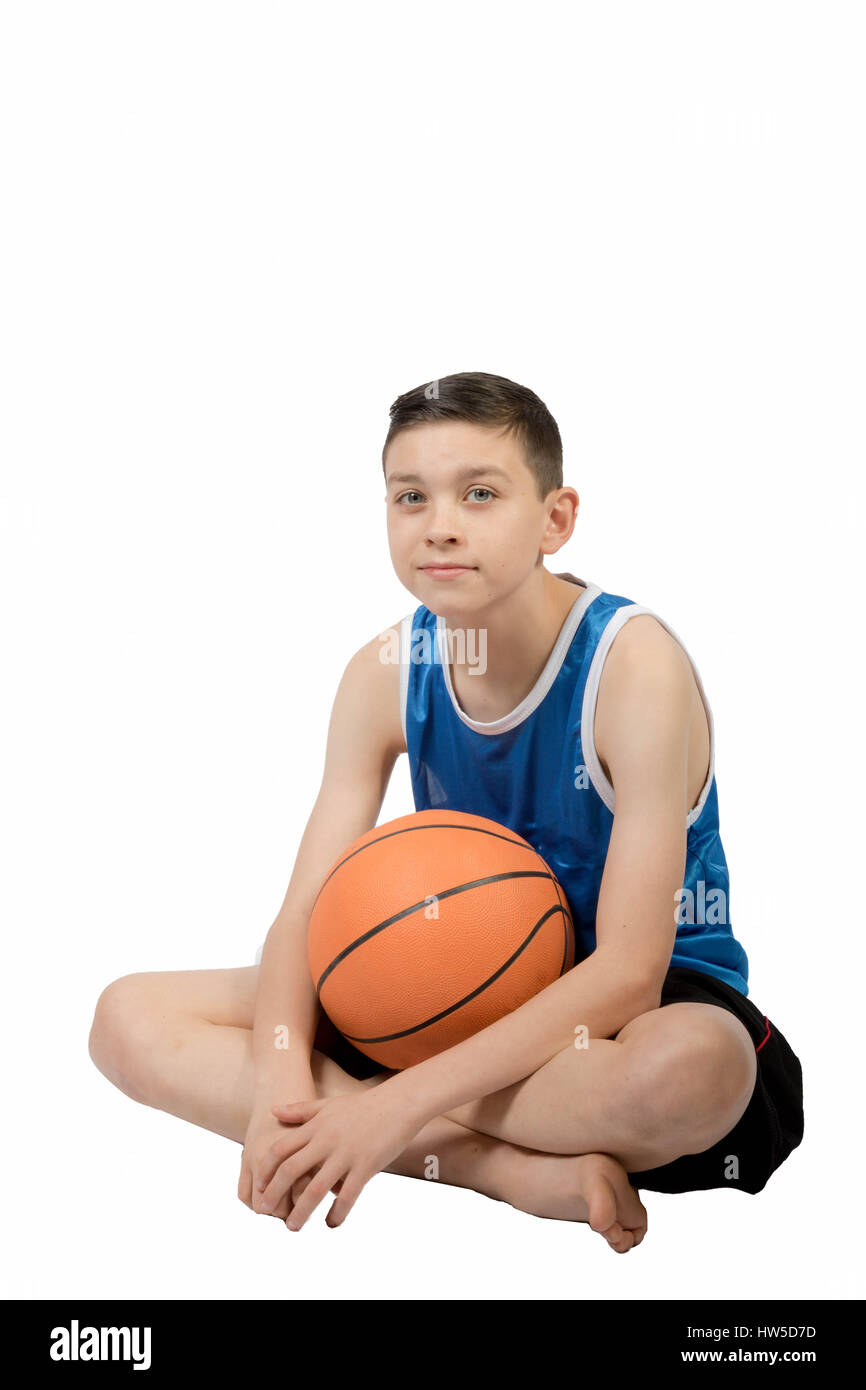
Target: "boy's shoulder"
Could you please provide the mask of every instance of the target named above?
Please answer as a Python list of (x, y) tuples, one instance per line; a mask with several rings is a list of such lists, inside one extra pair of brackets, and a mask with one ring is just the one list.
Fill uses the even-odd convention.
[(629, 692), (663, 690), (673, 682), (680, 685), (684, 682), (697, 689), (691, 659), (679, 640), (652, 613), (637, 613), (619, 628), (605, 657), (599, 684), (597, 714), (621, 696), (628, 696)]
[(652, 613), (638, 613), (624, 623), (615, 636), (605, 659), (598, 688), (594, 724), (595, 749), (606, 777), (611, 781), (610, 770), (611, 754), (622, 737), (631, 742), (629, 730), (633, 728), (647, 729), (651, 721), (640, 718), (635, 724), (636, 712), (667, 709), (670, 713), (677, 709), (688, 741), (689, 810), (695, 805), (709, 772), (712, 751), (710, 717), (691, 658), (679, 639)]
[(680, 642), (654, 613), (636, 613), (623, 623), (613, 640), (605, 664), (606, 668), (614, 654), (618, 653), (617, 660), (624, 662), (630, 658), (633, 662), (645, 659), (663, 664), (673, 661), (690, 667), (689, 658)]
[(390, 626), (382, 629), (354, 653), (347, 664), (343, 679), (351, 684), (357, 703), (359, 724), (363, 724), (366, 738), (378, 733), (386, 749), (396, 755), (407, 750), (402, 726), (401, 703), (400, 631), (402, 618)]

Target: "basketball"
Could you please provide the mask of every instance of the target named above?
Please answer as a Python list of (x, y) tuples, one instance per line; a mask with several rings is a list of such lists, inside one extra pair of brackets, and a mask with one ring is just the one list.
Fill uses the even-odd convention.
[(400, 1070), (456, 1045), (520, 1006), (572, 967), (575, 955), (574, 929), (565, 894), (548, 865), (525, 839), (493, 820), (449, 810), (425, 810), (390, 821), (362, 835), (341, 854), (319, 889), (308, 923), (308, 959), (321, 1007), (336, 1027), (357, 1049), (389, 1070)]

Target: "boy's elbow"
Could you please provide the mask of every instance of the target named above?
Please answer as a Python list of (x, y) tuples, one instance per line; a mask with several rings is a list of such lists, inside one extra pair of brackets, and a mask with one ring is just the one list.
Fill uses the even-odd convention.
[(661, 1001), (662, 985), (664, 976), (660, 977), (658, 973), (640, 972), (633, 977), (633, 1018), (661, 1007)]
[(619, 1010), (622, 1020), (619, 1026), (623, 1027), (637, 1017), (660, 1007), (663, 978), (658, 973), (635, 969), (634, 963), (603, 953), (612, 987), (621, 1006)]

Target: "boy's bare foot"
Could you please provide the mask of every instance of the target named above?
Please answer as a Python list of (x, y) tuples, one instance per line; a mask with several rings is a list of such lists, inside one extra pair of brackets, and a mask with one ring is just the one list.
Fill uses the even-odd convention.
[(607, 1154), (562, 1155), (548, 1154), (526, 1149), (515, 1151), (508, 1198), (511, 1205), (535, 1215), (557, 1219), (584, 1221), (605, 1238), (615, 1251), (623, 1254), (642, 1241), (647, 1229), (648, 1217), (637, 1191), (629, 1182), (626, 1171), (616, 1158)]
[[(619, 1253), (624, 1253), (642, 1241), (647, 1229), (648, 1215), (620, 1162), (609, 1154), (560, 1155), (550, 1154), (498, 1141), (466, 1129), (445, 1117), (438, 1117), (423, 1130), (420, 1138), (387, 1170), (420, 1176), (419, 1154), (450, 1148), (446, 1181), (475, 1188), (530, 1214), (562, 1220), (585, 1221)], [(326, 1094), (346, 1091), (346, 1077), (329, 1058), (322, 1058), (318, 1083)], [(377, 1085), (395, 1073), (386, 1070), (363, 1080), (368, 1087)], [(295, 1202), (312, 1175), (308, 1175), (291, 1190)], [(465, 1149), (471, 1151), (470, 1158), (458, 1158)], [(356, 1089), (360, 1083), (356, 1080), (350, 1084)]]

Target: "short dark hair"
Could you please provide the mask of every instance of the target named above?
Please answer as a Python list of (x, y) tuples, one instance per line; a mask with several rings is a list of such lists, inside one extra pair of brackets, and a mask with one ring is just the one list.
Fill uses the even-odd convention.
[(394, 437), (403, 430), (424, 422), (446, 420), (461, 420), (493, 428), (500, 427), (503, 433), (513, 433), (522, 445), (526, 462), (535, 477), (538, 496), (542, 501), (552, 489), (562, 488), (562, 442), (556, 421), (541, 399), (530, 389), (503, 377), (483, 372), (460, 372), (420, 385), (398, 397), (390, 407), (391, 422), (382, 452), (382, 466), (385, 473), (385, 454)]

